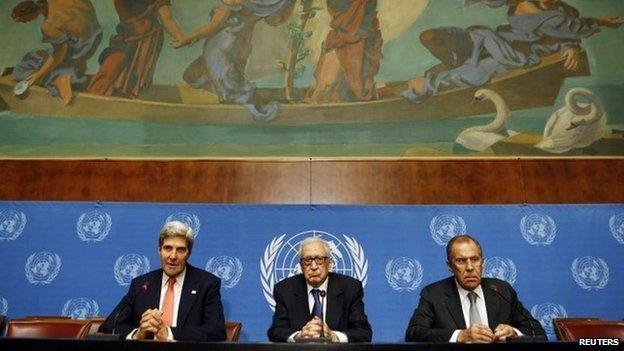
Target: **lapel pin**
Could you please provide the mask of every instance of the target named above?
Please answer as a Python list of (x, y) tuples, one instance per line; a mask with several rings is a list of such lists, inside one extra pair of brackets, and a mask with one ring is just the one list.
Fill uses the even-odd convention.
[(191, 294), (195, 294), (198, 292), (196, 290), (192, 290), (191, 293)]

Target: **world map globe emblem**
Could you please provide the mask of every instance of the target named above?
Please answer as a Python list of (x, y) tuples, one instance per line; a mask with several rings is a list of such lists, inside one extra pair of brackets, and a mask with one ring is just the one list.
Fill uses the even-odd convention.
[(310, 236), (318, 237), (326, 241), (330, 247), (330, 255), (333, 261), (332, 272), (343, 274), (360, 280), (365, 287), (367, 281), (368, 263), (362, 247), (355, 238), (344, 235), (342, 240), (335, 235), (319, 230), (310, 230), (296, 234), (284, 241), (286, 234), (276, 237), (267, 245), (260, 263), (263, 293), (271, 308), (275, 308), (275, 302), (272, 295), (274, 284), (284, 279), (301, 273), (301, 268), (299, 262), (299, 246), (302, 241)]
[(83, 213), (79, 218), (76, 225), (77, 234), (82, 241), (89, 242), (99, 242), (105, 239), (110, 232), (112, 221), (110, 214), (99, 210), (94, 210), (94, 211)]
[(25, 275), (28, 281), (32, 284), (49, 284), (56, 278), (60, 271), (62, 263), (61, 258), (58, 254), (46, 251), (31, 254), (28, 258), (25, 265)]
[(552, 321), (557, 318), (567, 318), (567, 313), (565, 309), (562, 305), (549, 302), (533, 306), (531, 309), (531, 313), (534, 318), (538, 320), (548, 335), (552, 335), (555, 333)]
[(584, 257), (575, 258), (571, 265), (571, 270), (574, 280), (583, 290), (599, 290), (604, 288), (607, 284), (609, 280), (609, 268), (605, 260), (599, 257), (587, 256), (582, 256)]
[(430, 228), (431, 236), (438, 245), (444, 246), (454, 237), (466, 233), (466, 225), (464, 219), (460, 216), (448, 214), (444, 214), (433, 217), (430, 223)]
[(178, 221), (183, 223), (187, 225), (192, 228), (196, 238), (199, 233), (201, 228), (201, 224), (198, 216), (192, 213), (182, 212), (177, 212), (167, 217), (166, 222), (174, 221)]
[(234, 288), (241, 279), (243, 271), (243, 266), (241, 260), (237, 258), (228, 256), (216, 256), (218, 257), (213, 257), (208, 260), (205, 269), (220, 278), (222, 283), (222, 287), (228, 289)]
[(609, 228), (613, 236), (619, 243), (624, 245), (624, 212), (616, 215), (611, 216), (609, 222)]
[(150, 262), (146, 256), (132, 253), (130, 254), (126, 254), (118, 257), (114, 265), (114, 275), (116, 280), (120, 286), (129, 286), (132, 280), (138, 276), (147, 273), (150, 269)]
[(8, 302), (5, 298), (1, 297), (0, 298), (0, 315), (7, 315), (8, 313)]
[(520, 229), (523, 237), (530, 245), (541, 246), (549, 245), (554, 241), (556, 234), (556, 223), (550, 216), (537, 213), (533, 213), (522, 217), (520, 224)]
[(99, 315), (99, 306), (95, 300), (84, 297), (69, 299), (64, 305), (62, 311), (62, 315), (71, 317), (73, 319), (83, 320), (88, 318), (95, 317)]
[(393, 290), (398, 291), (413, 291), (420, 286), (423, 278), (423, 269), (421, 264), (418, 260), (406, 257), (398, 257), (388, 261), (385, 268), (385, 273), (388, 283)]
[(491, 278), (495, 278), (506, 281), (513, 286), (515, 283), (517, 276), (517, 271), (515, 263), (511, 259), (507, 258), (497, 257), (489, 257), (484, 260), (484, 271), (483, 276)]
[(27, 222), (26, 215), (22, 212), (18, 211), (9, 209), (0, 211), (0, 241), (5, 240), (15, 240), (20, 236), (24, 229)]

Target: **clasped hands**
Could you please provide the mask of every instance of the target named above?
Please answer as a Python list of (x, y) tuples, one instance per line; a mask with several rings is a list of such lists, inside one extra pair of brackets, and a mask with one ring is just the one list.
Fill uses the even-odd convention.
[(131, 338), (135, 340), (141, 340), (152, 339), (152, 335), (155, 340), (163, 341), (167, 341), (169, 336), (169, 329), (162, 319), (162, 312), (157, 309), (148, 309), (143, 313), (137, 330)]
[(327, 324), (322, 321), (319, 317), (316, 316), (308, 322), (294, 338), (317, 338), (322, 336), (331, 338), (332, 342), (339, 342), (338, 336), (331, 330)]
[(509, 338), (516, 337), (517, 335), (514, 329), (510, 325), (504, 324), (500, 324), (492, 331), (488, 326), (480, 324), (475, 324), (466, 329), (460, 331), (457, 340), (459, 342), (481, 343), (504, 342)]

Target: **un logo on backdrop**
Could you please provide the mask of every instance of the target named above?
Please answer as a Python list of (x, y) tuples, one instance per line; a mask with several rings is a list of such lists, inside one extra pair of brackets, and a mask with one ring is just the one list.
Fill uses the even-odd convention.
[(576, 283), (584, 290), (598, 290), (602, 289), (607, 285), (609, 278), (609, 268), (606, 262), (601, 257), (586, 256), (574, 259), (571, 266), (571, 272)]
[(198, 216), (192, 213), (181, 212), (177, 212), (167, 217), (166, 222), (174, 221), (178, 221), (187, 224), (191, 228), (192, 228), (195, 234), (195, 238), (198, 235), (201, 227), (201, 224)]
[(136, 277), (146, 273), (150, 270), (150, 262), (146, 256), (137, 254), (126, 254), (118, 257), (114, 265), (114, 275), (116, 280), (120, 286), (129, 286), (132, 280)]
[(423, 278), (423, 269), (421, 264), (418, 260), (405, 257), (398, 257), (387, 262), (385, 269), (385, 273), (388, 283), (393, 290), (398, 291), (412, 291), (419, 287)]
[(0, 241), (5, 240), (14, 240), (18, 238), (23, 231), (27, 221), (25, 214), (23, 212), (12, 210), (4, 210), (0, 212)]
[(529, 244), (537, 246), (550, 245), (556, 237), (556, 225), (554, 220), (550, 216), (536, 213), (535, 213), (521, 217), (520, 229), (524, 238)]
[(8, 301), (4, 298), (0, 297), (0, 315), (7, 315), (8, 309)]
[(228, 256), (216, 256), (218, 257), (213, 257), (208, 260), (206, 265), (205, 270), (210, 272), (219, 277), (222, 282), (222, 287), (229, 289), (234, 288), (241, 279), (243, 268), (241, 260), (237, 258)]
[(83, 320), (91, 317), (95, 317), (99, 315), (99, 306), (95, 300), (83, 297), (68, 300), (64, 305), (62, 311), (62, 315), (71, 317), (73, 319)]
[(466, 225), (464, 220), (461, 216), (446, 214), (435, 216), (430, 223), (430, 230), (432, 237), (437, 244), (444, 247), (454, 236), (460, 235), (466, 233)]
[(562, 305), (557, 304), (548, 302), (549, 303), (544, 303), (533, 306), (531, 310), (533, 317), (537, 319), (545, 330), (547, 334), (553, 335), (555, 333), (553, 325), (552, 320), (556, 318), (567, 318), (567, 313), (565, 309)]
[(508, 258), (495, 257), (491, 257), (484, 260), (484, 277), (496, 278), (507, 282), (513, 286), (516, 280), (517, 274), (516, 265), (512, 260)]
[(105, 239), (110, 232), (112, 221), (110, 214), (99, 210), (95, 210), (90, 212), (84, 213), (78, 219), (76, 227), (77, 233), (81, 240), (87, 242), (99, 242)]
[(609, 227), (611, 232), (613, 236), (619, 243), (624, 245), (624, 213), (614, 215), (610, 218), (609, 223)]
[(284, 242), (285, 234), (274, 238), (266, 247), (263, 256), (260, 261), (261, 279), (263, 293), (271, 309), (275, 309), (275, 301), (272, 295), (274, 285), (283, 279), (301, 273), (298, 250), (302, 240), (311, 236), (319, 237), (326, 241), (330, 246), (333, 263), (332, 271), (351, 276), (361, 281), (363, 286), (366, 286), (367, 279), (368, 261), (365, 256), (363, 248), (354, 237), (343, 235), (344, 243), (336, 236), (326, 232), (314, 230), (310, 230), (296, 234)]
[(61, 259), (59, 255), (55, 253), (43, 251), (30, 255), (25, 264), (25, 275), (28, 281), (32, 284), (43, 284), (41, 285), (49, 284), (56, 278), (61, 268)]

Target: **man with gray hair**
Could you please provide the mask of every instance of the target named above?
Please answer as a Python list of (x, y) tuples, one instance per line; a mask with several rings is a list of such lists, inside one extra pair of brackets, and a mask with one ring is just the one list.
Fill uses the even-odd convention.
[(292, 342), (302, 339), (325, 337), (334, 342), (370, 342), (372, 337), (372, 331), (364, 310), (363, 295), (363, 287), (359, 280), (343, 275), (335, 273), (330, 273), (333, 265), (331, 254), (331, 249), (328, 243), (319, 237), (309, 237), (302, 241), (299, 252), (302, 273), (283, 280), (275, 285), (273, 295), (276, 305), (272, 324), (268, 332), (269, 340), (275, 342)]
[(166, 222), (160, 232), (158, 250), (162, 268), (133, 279), (128, 292), (102, 325), (98, 331), (106, 333), (118, 333), (126, 339), (141, 340), (152, 339), (162, 341), (223, 341), (226, 337), (223, 310), (220, 295), (220, 279), (209, 272), (191, 266), (187, 261), (192, 251), (195, 235), (193, 229), (179, 221)]

